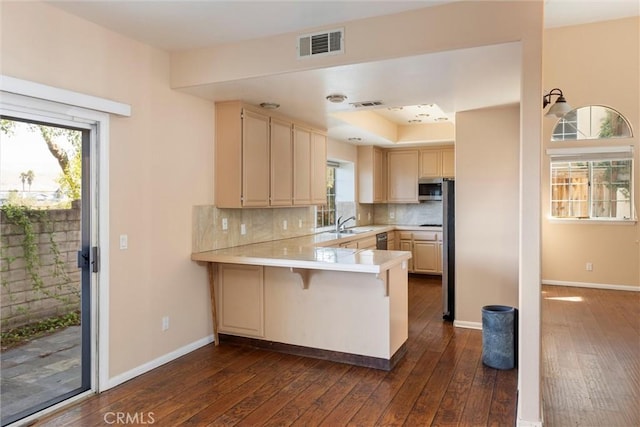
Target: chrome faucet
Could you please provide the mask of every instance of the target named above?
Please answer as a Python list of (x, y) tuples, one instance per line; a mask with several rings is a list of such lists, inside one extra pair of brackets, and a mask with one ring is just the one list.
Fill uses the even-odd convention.
[(342, 216), (340, 216), (337, 221), (336, 224), (336, 233), (340, 233), (340, 231), (344, 229), (344, 224), (351, 220), (356, 220), (356, 216), (352, 216), (344, 220), (342, 220)]

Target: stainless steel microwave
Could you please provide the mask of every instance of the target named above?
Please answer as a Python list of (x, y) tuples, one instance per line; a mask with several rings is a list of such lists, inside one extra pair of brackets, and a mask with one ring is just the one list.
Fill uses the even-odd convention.
[(418, 197), (419, 201), (437, 201), (442, 200), (442, 178), (432, 178), (428, 179), (419, 179), (418, 184)]

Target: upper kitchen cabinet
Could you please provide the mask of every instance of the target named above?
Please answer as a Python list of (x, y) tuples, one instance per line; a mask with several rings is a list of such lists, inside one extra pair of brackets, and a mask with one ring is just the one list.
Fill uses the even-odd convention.
[(388, 193), (387, 201), (391, 203), (418, 203), (418, 185), (419, 163), (419, 153), (416, 148), (415, 150), (391, 150), (387, 152), (388, 172), (388, 185), (387, 189)]
[(326, 154), (327, 144), (326, 135), (313, 129), (296, 124), (293, 124), (293, 172), (294, 176), (293, 181), (293, 205), (326, 204)]
[(455, 174), (455, 164), (454, 151), (453, 147), (447, 147), (445, 148), (426, 148), (420, 149), (420, 178), (437, 178), (442, 177), (453, 178)]
[(442, 176), (445, 178), (455, 178), (455, 152), (453, 147), (442, 150)]
[(312, 204), (317, 205), (322, 205), (327, 203), (327, 196), (326, 192), (327, 186), (326, 176), (327, 170), (327, 138), (325, 134), (316, 131), (312, 131), (311, 140), (311, 162), (312, 166), (311, 171), (311, 190)]
[(358, 146), (358, 191), (360, 203), (381, 203), (386, 201), (386, 194), (387, 160), (386, 153), (382, 148), (371, 146)]
[(311, 130), (294, 124), (293, 129), (293, 170), (294, 174), (293, 185), (293, 205), (307, 205), (311, 204)]
[(216, 103), (215, 114), (216, 125), (215, 134), (215, 198), (216, 206), (223, 208), (258, 207), (265, 207), (269, 205), (269, 132), (269, 117), (237, 101)]
[(293, 201), (293, 149), (292, 126), (292, 122), (271, 118), (270, 141), (271, 164), (270, 203), (273, 206), (291, 206)]
[(220, 208), (262, 207), (322, 204), (326, 202), (326, 135), (316, 130), (293, 123), (289, 118), (238, 101), (216, 102), (215, 181), (215, 204)]

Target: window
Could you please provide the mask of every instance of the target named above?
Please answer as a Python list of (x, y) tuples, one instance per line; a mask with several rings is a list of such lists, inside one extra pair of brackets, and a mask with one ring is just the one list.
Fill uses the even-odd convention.
[(551, 216), (555, 218), (567, 218), (616, 219), (625, 220), (632, 219), (632, 159), (610, 160), (599, 160), (571, 161), (555, 160), (551, 161)]
[(612, 138), (627, 138), (632, 136), (630, 125), (626, 119), (618, 112), (610, 108), (598, 105), (585, 106), (570, 111), (561, 118), (554, 128), (552, 135), (552, 141), (577, 140), (607, 139)]
[(336, 170), (337, 166), (333, 164), (328, 164), (326, 169), (327, 201), (325, 205), (317, 206), (316, 215), (317, 215), (316, 228), (331, 226), (336, 224)]

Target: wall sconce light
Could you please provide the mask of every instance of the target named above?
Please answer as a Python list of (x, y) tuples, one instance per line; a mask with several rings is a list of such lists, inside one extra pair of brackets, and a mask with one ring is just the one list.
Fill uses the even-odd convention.
[(558, 88), (554, 88), (547, 94), (543, 95), (543, 109), (547, 107), (547, 105), (551, 104), (551, 96), (556, 96), (558, 97), (556, 101), (549, 109), (545, 116), (550, 116), (563, 117), (567, 113), (573, 109), (567, 102), (563, 95), (562, 90)]

